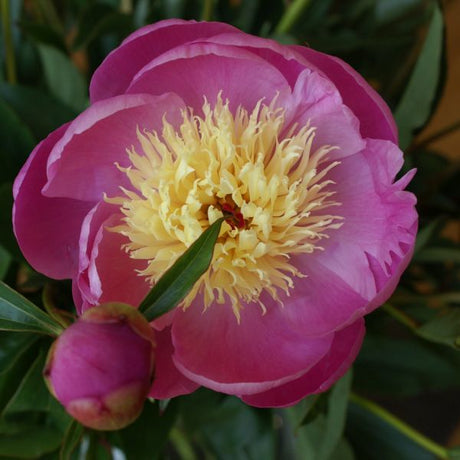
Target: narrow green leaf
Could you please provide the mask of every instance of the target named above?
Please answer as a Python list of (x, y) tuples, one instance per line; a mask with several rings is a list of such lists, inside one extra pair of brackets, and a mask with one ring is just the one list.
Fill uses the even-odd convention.
[(61, 326), (53, 320), (44, 312), (28, 300), (12, 289), (4, 283), (0, 281), (0, 330), (19, 331), (26, 331), (52, 335), (55, 336), (59, 335), (63, 330)]
[(2, 414), (5, 407), (14, 395), (17, 388), (21, 383), (28, 370), (36, 358), (37, 350), (36, 344), (37, 340), (37, 336), (33, 334), (21, 333), (2, 332), (0, 335), (0, 414)]
[(160, 279), (142, 302), (139, 308), (150, 322), (173, 309), (188, 293), (192, 288), (195, 283), (207, 270), (211, 261), (215, 244), (224, 218), (221, 218), (215, 222), (206, 230), (202, 234), (184, 253)]
[(443, 21), (442, 14), (438, 6), (435, 6), (426, 39), (408, 84), (395, 113), (395, 118), (398, 125), (400, 137), (400, 144), (402, 149), (407, 148), (411, 141), (413, 131), (423, 126), (429, 117), (431, 112), (433, 103), (436, 93), (441, 71), (441, 62), (443, 42)]
[(66, 433), (63, 440), (59, 454), (59, 460), (70, 460), (73, 452), (76, 448), (80, 442), (84, 431), (84, 427), (79, 423), (75, 420), (73, 420)]
[(43, 64), (46, 81), (50, 92), (60, 100), (75, 110), (80, 111), (84, 109), (87, 103), (87, 94), (86, 83), (83, 77), (65, 54), (57, 49), (47, 45), (39, 44), (38, 49)]
[(460, 308), (455, 308), (455, 307), (448, 310), (448, 312), (439, 316), (418, 328), (416, 332), (420, 336), (431, 341), (448, 345), (456, 349), (460, 350)]

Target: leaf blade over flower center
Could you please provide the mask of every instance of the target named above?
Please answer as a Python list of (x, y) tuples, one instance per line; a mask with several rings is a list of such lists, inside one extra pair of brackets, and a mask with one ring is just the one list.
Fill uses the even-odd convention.
[(127, 175), (133, 188), (116, 197), (106, 198), (108, 202), (118, 205), (124, 215), (123, 224), (112, 229), (127, 237), (125, 248), (132, 258), (146, 260), (146, 268), (139, 272), (153, 285), (181, 254), (216, 220), (225, 217), (215, 248), (210, 268), (201, 278), (183, 302), (184, 309), (189, 306), (198, 293), (202, 295), (205, 309), (214, 302), (223, 303), (230, 299), (237, 319), (243, 303), (256, 302), (265, 310), (259, 296), (264, 290), (279, 302), (279, 290), (289, 293), (294, 284), (293, 278), (305, 277), (289, 260), (291, 255), (312, 253), (322, 249), (319, 243), (328, 233), (342, 225), (341, 217), (330, 213), (329, 209), (340, 204), (332, 199), (334, 183), (327, 179), (328, 172), (339, 163), (328, 161), (328, 153), (336, 147), (324, 146), (312, 150), (315, 128), (308, 125), (286, 127), (284, 109), (276, 107), (276, 98), (267, 106), (261, 99), (251, 113), (240, 106), (234, 115), (219, 95), (213, 108), (205, 99), (201, 115), (195, 115), (191, 109), (182, 112), (182, 124), (176, 129), (164, 118), (162, 133), (137, 131), (137, 136), (143, 151), (139, 153), (133, 148), (126, 150), (132, 166), (119, 169)]

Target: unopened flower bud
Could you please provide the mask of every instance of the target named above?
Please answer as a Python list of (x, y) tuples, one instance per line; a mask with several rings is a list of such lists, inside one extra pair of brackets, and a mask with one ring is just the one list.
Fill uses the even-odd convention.
[(44, 372), (45, 378), (51, 391), (71, 415), (81, 423), (91, 428), (103, 430), (113, 430), (122, 428), (134, 421), (141, 411), (150, 388), (154, 366), (154, 333), (146, 319), (135, 308), (119, 303), (108, 303), (89, 309), (74, 323), (61, 334), (51, 347)]

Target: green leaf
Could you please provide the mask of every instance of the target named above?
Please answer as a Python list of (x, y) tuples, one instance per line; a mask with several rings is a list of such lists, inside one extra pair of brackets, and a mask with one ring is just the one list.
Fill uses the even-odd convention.
[(86, 83), (83, 77), (72, 63), (67, 55), (57, 49), (47, 45), (39, 44), (38, 49), (43, 64), (46, 82), (51, 93), (70, 107), (78, 111), (82, 111), (87, 106), (87, 94)]
[[(228, 459), (253, 459), (263, 458), (268, 460), (274, 457), (274, 441), (271, 412), (267, 410), (262, 410), (251, 408), (235, 397), (225, 396), (201, 388), (192, 395), (181, 398), (181, 413), (183, 420), (186, 434), (190, 435), (199, 440), (201, 446), (212, 451), (217, 458)], [(258, 454), (254, 450), (256, 443), (268, 456)]]
[(383, 395), (393, 395), (403, 396), (416, 395), (428, 391), (442, 390), (457, 387), (460, 380), (460, 358), (459, 353), (447, 347), (430, 343), (420, 339), (409, 339), (392, 338), (367, 333), (363, 346), (354, 365), (354, 388), (359, 391)]
[(71, 455), (76, 448), (80, 442), (84, 432), (84, 427), (80, 423), (75, 420), (73, 420), (66, 432), (61, 447), (59, 455), (60, 460), (67, 460), (71, 459)]
[(407, 148), (411, 141), (413, 133), (416, 129), (421, 128), (430, 116), (441, 72), (441, 63), (444, 35), (443, 21), (442, 14), (438, 6), (435, 6), (426, 39), (405, 91), (400, 101), (395, 113), (395, 118), (398, 125), (400, 137), (400, 144), (402, 149)]
[(25, 124), (36, 139), (39, 140), (44, 138), (52, 131), (63, 124), (74, 118), (78, 113), (57, 99), (37, 89), (18, 85), (11, 85), (4, 83), (0, 85), (0, 95), (8, 105), (17, 115), (21, 121)]
[(16, 259), (22, 261), (23, 257), (13, 232), (12, 219), (13, 198), (12, 195), (12, 184), (8, 182), (0, 185), (0, 244)]
[(0, 131), (0, 183), (13, 180), (26, 160), (29, 153), (33, 148), (35, 140), (30, 130), (22, 121), (16, 112), (2, 99), (0, 99), (0, 124), (2, 128)]
[(23, 379), (33, 361), (36, 357), (37, 351), (36, 346), (37, 336), (30, 334), (8, 333), (2, 332), (0, 335), (0, 414), (1, 414)]
[(61, 442), (61, 434), (58, 430), (45, 426), (24, 426), (20, 432), (9, 434), (0, 434), (0, 458), (2, 456), (28, 459), (33, 458), (37, 458), (45, 454), (53, 451), (57, 449)]
[(53, 426), (60, 431), (63, 436), (72, 420), (63, 407), (50, 393), (44, 381), (43, 374), (47, 353), (47, 348), (40, 347), (40, 352), (23, 377), (20, 384), (14, 387), (14, 393), (5, 407), (3, 413), (4, 416), (11, 419), (20, 417), (21, 421), (27, 413), (35, 413), (40, 412), (44, 414), (49, 425)]
[(117, 432), (114, 436), (113, 443), (121, 448), (126, 456), (127, 460), (153, 460), (159, 458), (167, 442), (169, 432), (176, 420), (178, 413), (178, 400), (172, 400), (164, 412), (160, 411), (158, 403), (153, 404), (148, 402), (144, 405), (143, 412), (135, 422), (126, 428)]
[(417, 329), (417, 334), (422, 337), (431, 341), (448, 345), (458, 350), (460, 349), (460, 308), (454, 308), (456, 307), (450, 309), (445, 313), (426, 323)]
[[(312, 422), (301, 426), (296, 429), (293, 440), (290, 440), (294, 447), (295, 458), (299, 459), (306, 458), (313, 460), (325, 460), (329, 459), (333, 456), (341, 442), (346, 443), (341, 440), (344, 429), (352, 377), (351, 370), (342, 379), (337, 382), (328, 395), (327, 409), (327, 413), (318, 415)], [(286, 410), (288, 418), (295, 429), (295, 420), (299, 417), (295, 414), (300, 410), (297, 406)]]
[(355, 403), (349, 404), (346, 433), (348, 439), (351, 443), (357, 457), (368, 460), (436, 460), (436, 457), (422, 448), (392, 426), (372, 413)]
[(207, 229), (200, 236), (184, 253), (160, 279), (155, 285), (140, 305), (139, 310), (143, 312), (149, 322), (173, 309), (188, 293), (201, 276), (206, 272), (212, 259), (213, 252), (220, 230), (224, 218), (220, 218)]
[(55, 336), (59, 335), (63, 330), (61, 326), (53, 320), (44, 312), (32, 303), (4, 283), (0, 281), (0, 330), (19, 331), (26, 331), (52, 335)]

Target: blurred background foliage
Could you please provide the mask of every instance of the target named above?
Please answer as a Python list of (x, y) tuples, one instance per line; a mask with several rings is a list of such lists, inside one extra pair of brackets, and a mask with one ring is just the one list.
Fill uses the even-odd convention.
[[(293, 408), (282, 410), (259, 410), (246, 406), (237, 399), (204, 390), (166, 402), (148, 402), (140, 419), (131, 426), (116, 433), (92, 433), (71, 420), (44, 387), (41, 371), (50, 340), (30, 333), (0, 332), (0, 458), (89, 459), (273, 459), (398, 460), (460, 458), (460, 451), (453, 446), (460, 444), (460, 336), (459, 161), (458, 140), (460, 116), (453, 101), (458, 101), (460, 53), (454, 48), (460, 22), (460, 1), (423, 0), (0, 0), (1, 11), (0, 82), (0, 278), (58, 319), (73, 314), (69, 282), (54, 282), (33, 271), (22, 258), (11, 229), (12, 182), (35, 144), (55, 128), (72, 119), (88, 105), (88, 83), (93, 72), (107, 54), (131, 32), (145, 24), (172, 17), (226, 21), (252, 34), (273, 38), (281, 42), (303, 44), (343, 58), (361, 72), (391, 106), (397, 120), (406, 157), (405, 170), (415, 167), (419, 170), (409, 188), (417, 194), (420, 228), (414, 259), (390, 301), (367, 318), (368, 335), (353, 369), (326, 394), (309, 397)], [(446, 48), (445, 18), (448, 24), (447, 35), (451, 48)], [(434, 122), (423, 130), (435, 112)], [(446, 79), (449, 93), (443, 97)]]

